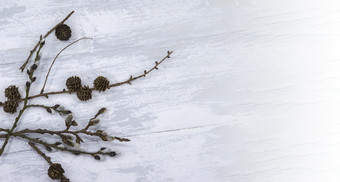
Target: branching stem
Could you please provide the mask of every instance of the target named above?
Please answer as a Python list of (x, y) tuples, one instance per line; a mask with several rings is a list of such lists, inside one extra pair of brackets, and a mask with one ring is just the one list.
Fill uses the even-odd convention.
[[(9, 139), (15, 128), (16, 128), (19, 121), (22, 115), (27, 108), (28, 99), (29, 95), (29, 93), (31, 86), (29, 82), (27, 82), (26, 84), (26, 92), (24, 100), (24, 105), (21, 110), (20, 110), (18, 115), (15, 120), (15, 121), (12, 126), (0, 150), (0, 157), (3, 154), (4, 150), (8, 143)], [(35, 62), (38, 60), (40, 50), (41, 50), (44, 45), (43, 43), (42, 45), (42, 39), (40, 39), (39, 44), (40, 45), (36, 55)], [(32, 70), (29, 76), (29, 77), (32, 81), (32, 77), (33, 75), (35, 70)], [(27, 85), (27, 83), (29, 83), (29, 85)]]
[[(136, 76), (132, 76), (132, 74), (129, 79), (125, 80), (126, 81), (119, 82), (112, 84), (109, 85), (109, 88), (115, 87), (126, 84), (131, 84), (131, 82), (140, 78), (144, 77), (154, 70), (157, 69), (160, 64), (168, 58), (170, 58), (170, 55), (174, 52), (172, 51), (168, 51), (166, 56), (160, 61), (158, 62), (156, 61), (154, 66), (147, 71), (146, 69), (144, 72), (145, 73)], [(38, 98), (39, 97), (44, 97), (48, 98), (49, 95), (54, 95), (63, 94), (70, 93), (68, 94), (74, 93), (74, 92), (67, 90), (64, 90), (60, 91), (56, 91), (48, 92), (31, 96), (28, 97), (28, 99)], [(25, 99), (20, 99), (19, 102), (23, 101)], [(92, 87), (91, 90), (95, 90), (96, 89)]]
[(41, 140), (41, 139), (32, 138), (26, 135), (22, 134), (17, 134), (13, 133), (13, 136), (18, 137), (20, 137), (29, 141), (36, 143), (38, 143), (46, 147), (48, 146), (61, 151), (66, 151), (73, 154), (84, 154), (93, 156), (96, 155), (100, 154), (103, 155), (110, 155), (110, 152), (104, 152), (100, 150), (96, 152), (90, 152), (81, 150), (77, 150), (69, 148), (63, 147), (59, 147), (59, 146), (55, 144), (51, 144)]
[(28, 144), (41, 156), (46, 160), (46, 162), (50, 164), (51, 166), (53, 163), (50, 158), (51, 157), (46, 156), (46, 154), (41, 151), (41, 150), (37, 148), (35, 144), (33, 142), (29, 141)]
[[(60, 25), (64, 24), (64, 22), (75, 12), (73, 11), (71, 12), (60, 22), (47, 32), (43, 37), (44, 38), (45, 38), (51, 33)], [(40, 40), (31, 51), (27, 59), (24, 63), (19, 69), (23, 72), (25, 69), (25, 68), (33, 54), (36, 50), (38, 47), (40, 43)]]

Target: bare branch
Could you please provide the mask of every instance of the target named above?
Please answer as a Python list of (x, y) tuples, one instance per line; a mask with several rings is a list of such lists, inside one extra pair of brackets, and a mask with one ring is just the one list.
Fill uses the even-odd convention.
[[(19, 68), (21, 71), (22, 73), (25, 69), (25, 68), (33, 54), (38, 47), (40, 43), (40, 40), (31, 51), (27, 59), (21, 67)], [(47, 32), (43, 37), (44, 38), (45, 38), (52, 32), (60, 25), (64, 24), (64, 22), (75, 12), (73, 11), (71, 12), (60, 22)]]

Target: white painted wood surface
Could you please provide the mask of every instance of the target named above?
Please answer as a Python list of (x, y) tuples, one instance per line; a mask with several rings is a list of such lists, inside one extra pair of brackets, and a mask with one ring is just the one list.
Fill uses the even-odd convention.
[[(77, 100), (76, 95), (51, 96), (48, 100), (43, 98), (35, 99), (30, 103), (60, 104), (73, 110), (77, 121), (83, 124), (102, 106), (110, 109), (102, 118), (101, 126), (111, 135), (128, 136), (132, 141), (128, 143), (104, 143), (90, 140), (89, 149), (94, 145), (105, 146), (119, 152), (119, 156), (98, 162), (87, 156), (75, 156), (58, 152), (49, 153), (54, 161), (63, 165), (69, 178), (73, 181), (91, 182), (132, 181), (184, 181), (233, 182), (340, 181), (340, 117), (339, 113), (340, 103), (340, 6), (338, 1), (328, 0), (321, 1), (313, 0), (209, 0), (157, 1), (153, 0), (107, 1), (90, 0), (86, 1), (0, 0), (0, 87), (1, 93), (8, 85), (17, 84), (23, 92), (26, 75), (17, 71), (40, 36), (63, 18), (69, 11), (75, 10), (75, 14), (66, 22), (73, 30), (72, 41), (84, 36), (93, 37), (93, 41), (85, 40), (70, 48), (62, 54), (53, 69), (46, 89), (50, 91), (63, 89), (65, 80), (72, 75), (79, 75), (85, 84), (90, 84), (99, 74), (108, 77), (112, 82), (125, 80), (131, 74), (138, 74), (166, 55), (167, 50), (174, 50), (172, 58), (161, 65), (157, 71), (131, 85), (118, 87), (102, 94), (95, 93), (93, 100), (84, 103)], [(4, 155), (0, 159), (0, 181), (51, 181), (46, 174), (48, 165), (21, 139), (12, 139)], [(55, 129), (64, 126), (63, 119), (56, 115), (52, 117), (40, 109), (33, 109), (25, 114), (17, 129), (42, 127)], [(52, 35), (46, 39), (46, 45), (43, 50), (42, 63), (37, 71), (38, 79), (32, 93), (38, 93), (50, 63), (59, 50), (68, 43), (59, 41)], [(13, 123), (15, 116), (1, 112), (0, 126), (8, 127)], [(4, 95), (0, 93), (0, 101), (5, 100)]]

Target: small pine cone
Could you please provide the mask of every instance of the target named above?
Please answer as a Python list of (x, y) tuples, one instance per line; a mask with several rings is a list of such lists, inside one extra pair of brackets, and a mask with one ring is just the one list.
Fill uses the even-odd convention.
[(77, 97), (82, 101), (86, 101), (92, 99), (92, 90), (88, 87), (90, 86), (83, 86), (77, 93)]
[(94, 83), (94, 88), (100, 92), (101, 91), (105, 91), (108, 87), (109, 89), (109, 83), (110, 83), (108, 79), (106, 77), (100, 76), (95, 79), (93, 85)]
[(17, 111), (18, 103), (16, 100), (8, 100), (3, 103), (3, 108), (4, 112), (13, 114), (14, 113)]
[(21, 98), (21, 96), (19, 92), (18, 87), (14, 86), (16, 85), (13, 85), (9, 86), (9, 87), (5, 89), (5, 97), (6, 97), (10, 100), (17, 100)]
[(51, 165), (50, 166), (48, 170), (48, 176), (52, 179), (61, 179), (63, 177), (63, 173), (65, 172), (61, 165), (58, 163), (54, 163)]
[(73, 92), (75, 91), (79, 91), (81, 88), (81, 80), (80, 78), (76, 76), (71, 76), (73, 77), (69, 77), (66, 81), (66, 85), (68, 89), (69, 90)]
[(65, 24), (61, 24), (63, 25), (58, 26), (55, 31), (55, 33), (56, 37), (60, 40), (65, 41), (69, 40), (69, 39), (71, 36), (72, 31), (71, 30), (69, 26)]

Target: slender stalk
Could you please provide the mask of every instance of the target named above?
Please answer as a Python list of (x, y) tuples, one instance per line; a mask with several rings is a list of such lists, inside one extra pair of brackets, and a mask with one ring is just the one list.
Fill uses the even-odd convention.
[(59, 109), (55, 107), (57, 106), (48, 106), (36, 104), (31, 104), (26, 106), (29, 107), (27, 108), (34, 107), (42, 108), (46, 109), (47, 112), (52, 113), (52, 110), (54, 110), (54, 111), (59, 113), (61, 116), (72, 113), (70, 110)]
[[(50, 166), (54, 164), (51, 160), (51, 158), (49, 157), (44, 153), (37, 147), (36, 146), (33, 142), (29, 141), (28, 143), (39, 155), (45, 159), (45, 160)], [(61, 179), (68, 179), (66, 180), (69, 181), (69, 180), (64, 174), (60, 174), (62, 175)], [(62, 181), (64, 180), (60, 180)]]
[(5, 140), (0, 150), (0, 157), (3, 153), (5, 148), (8, 143), (9, 139), (11, 135), (11, 134), (17, 126), (17, 124), (25, 110), (26, 110), (27, 106), (26, 107), (27, 103), (27, 100), (29, 92), (29, 87), (27, 87), (26, 90), (26, 95), (24, 105), (22, 109), (20, 110), (19, 114), (16, 118), (14, 123), (8, 133), (8, 135), (7, 135)]
[[(73, 10), (72, 12), (71, 12), (60, 22), (47, 32), (43, 37), (44, 38), (45, 38), (57, 28), (58, 26), (63, 24), (74, 12)], [(33, 54), (36, 50), (38, 47), (40, 43), (40, 40), (31, 51), (27, 59), (24, 63), (19, 69), (23, 72), (25, 68)]]
[[(0, 156), (1, 156), (8, 142), (10, 136), (13, 132), (16, 127), (19, 120), (23, 112), (26, 110), (27, 106), (27, 101), (30, 99), (39, 97), (43, 96), (47, 97), (50, 95), (62, 94), (67, 93), (73, 93), (70, 91), (66, 91), (66, 90), (54, 92), (50, 92), (36, 95), (32, 96), (29, 96), (29, 88), (31, 87), (27, 87), (26, 91), (26, 95), (25, 99), (21, 99), (18, 101), (24, 101), (24, 106), (20, 112), (19, 111), (19, 115), (16, 119), (15, 122), (12, 127), (10, 131), (6, 137), (6, 139), (3, 145), (0, 150)], [(130, 78), (125, 81), (109, 85), (109, 88), (114, 87), (116, 87), (125, 84), (131, 84), (131, 82), (140, 78), (144, 77), (151, 72), (156, 69), (158, 69), (157, 65), (158, 66), (159, 65), (168, 58), (170, 58), (170, 55), (174, 52), (172, 51), (168, 51), (166, 56), (159, 62), (156, 61), (154, 66), (147, 71), (146, 69), (144, 72), (144, 73), (134, 77), (131, 74)], [(91, 88), (91, 90), (96, 90), (93, 88)], [(40, 50), (41, 48), (43, 46), (40, 46)], [(34, 70), (33, 72), (30, 74), (33, 74)]]
[[(24, 101), (24, 105), (21, 110), (20, 110), (18, 115), (15, 120), (15, 121), (12, 126), (2, 146), (0, 150), (0, 157), (3, 154), (4, 150), (8, 143), (9, 139), (15, 128), (16, 128), (19, 121), (22, 115), (27, 108), (28, 99), (29, 95), (29, 93), (31, 86), (29, 82), (27, 82), (26, 84), (26, 93)], [(42, 43), (42, 39), (40, 39), (39, 45), (40, 45), (36, 55), (35, 62), (39, 60), (38, 59), (39, 53), (42, 48), (45, 45), (43, 44)], [(33, 75), (35, 70), (32, 70), (29, 76), (29, 77), (32, 81), (32, 77)], [(29, 85), (27, 85), (27, 83), (29, 83)]]
[(39, 139), (29, 137), (29, 136), (22, 134), (17, 134), (13, 133), (13, 136), (18, 137), (20, 137), (29, 141), (36, 143), (38, 143), (46, 147), (48, 146), (61, 151), (65, 151), (74, 154), (83, 154), (90, 155), (92, 156), (101, 154), (102, 155), (110, 155), (110, 152), (104, 152), (100, 150), (96, 152), (90, 152), (81, 150), (77, 150), (69, 148), (63, 147), (59, 147), (59, 146), (55, 144), (51, 144), (43, 141)]
[(46, 160), (46, 162), (50, 164), (51, 166), (53, 163), (50, 158), (51, 157), (46, 156), (46, 154), (41, 151), (41, 150), (37, 148), (35, 144), (33, 142), (29, 141), (28, 144), (41, 156)]
[[(109, 88), (115, 87), (126, 84), (131, 84), (131, 82), (140, 78), (144, 77), (154, 70), (157, 69), (158, 69), (158, 65), (159, 65), (168, 58), (170, 58), (170, 55), (174, 52), (172, 51), (168, 51), (167, 57), (166, 55), (160, 62), (158, 62), (156, 61), (154, 66), (147, 71), (145, 69), (144, 73), (133, 77), (132, 74), (129, 79), (125, 80), (126, 81), (119, 82), (112, 84), (109, 85)], [(30, 99), (41, 97), (45, 97), (48, 98), (48, 96), (53, 95), (64, 94), (69, 93), (67, 94), (76, 93), (68, 90), (63, 89), (65, 90), (57, 91), (48, 92), (31, 96), (28, 97), (28, 101)], [(20, 99), (19, 102), (23, 101), (25, 99)], [(92, 87), (91, 90), (95, 90), (96, 89)]]
[(48, 79), (48, 77), (53, 66), (56, 60), (61, 53), (66, 49), (72, 45), (76, 43), (81, 40), (86, 39), (93, 39), (88, 37), (84, 37), (82, 38), (81, 38), (71, 43), (65, 47), (61, 50), (59, 52), (56, 56), (51, 64), (45, 79), (44, 84), (41, 90), (40, 94), (43, 94), (46, 83)]
[[(101, 138), (102, 136), (102, 135), (95, 132), (88, 131), (84, 129), (79, 130), (75, 131), (66, 130), (53, 131), (55, 130), (39, 129), (32, 130), (30, 129), (26, 129), (11, 133), (13, 134), (11, 135), (25, 134), (29, 133), (40, 134), (45, 134), (56, 135), (60, 136), (66, 134), (70, 134), (76, 136), (74, 137), (79, 137), (78, 134), (84, 134), (90, 136), (96, 136)], [(130, 141), (130, 140), (126, 138), (117, 137), (113, 137), (111, 138), (121, 142), (125, 142)], [(10, 133), (10, 130), (8, 130), (0, 128), (0, 131), (4, 131), (5, 132)], [(6, 138), (8, 134), (2, 134), (4, 135), (0, 135), (0, 138)]]

